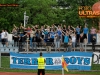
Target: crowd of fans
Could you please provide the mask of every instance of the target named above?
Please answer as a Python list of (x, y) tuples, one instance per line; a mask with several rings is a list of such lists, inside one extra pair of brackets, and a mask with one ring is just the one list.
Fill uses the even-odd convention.
[[(60, 51), (60, 50), (62, 43), (64, 47), (64, 51), (75, 51), (77, 45), (79, 45), (80, 49), (80, 51), (84, 51), (84, 44), (87, 44), (88, 37), (87, 36), (89, 32), (90, 34), (90, 42), (93, 43), (93, 44), (92, 48), (94, 52), (95, 50), (95, 46), (94, 46), (96, 42), (96, 33), (100, 33), (100, 30), (99, 28), (99, 30), (98, 30), (92, 26), (92, 27), (90, 30), (85, 24), (84, 27), (80, 26), (74, 27), (70, 25), (68, 26), (60, 24), (62, 25), (56, 25), (54, 24), (50, 26), (46, 25), (41, 26), (41, 27), (38, 25), (34, 25), (26, 27), (24, 27), (21, 23), (20, 27), (17, 27), (14, 23), (13, 27), (14, 26), (12, 31), (12, 35), (14, 42), (14, 46), (18, 46), (21, 51), (22, 47), (26, 46), (25, 43), (28, 42), (29, 44), (29, 49), (32, 49), (33, 51), (36, 50), (37, 52), (37, 47), (42, 46), (46, 47), (46, 50), (50, 52), (51, 50), (52, 45), (55, 49), (55, 51)], [(9, 44), (8, 43), (8, 34), (7, 30), (2, 30), (2, 32), (0, 34), (0, 38), (3, 45), (4, 46), (5, 44), (7, 48)], [(99, 27), (100, 28), (100, 25)]]

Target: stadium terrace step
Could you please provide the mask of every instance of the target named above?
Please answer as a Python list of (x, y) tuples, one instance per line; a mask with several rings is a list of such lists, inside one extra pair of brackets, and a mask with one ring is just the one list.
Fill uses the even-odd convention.
[(14, 52), (18, 52), (18, 47), (13, 47), (11, 48), (7, 47), (9, 48), (5, 47), (1, 47), (0, 49), (1, 53), (7, 53)]
[[(10, 52), (24, 52), (27, 53), (27, 51), (25, 51), (26, 47), (22, 47), (22, 49), (19, 49), (19, 47), (17, 46), (14, 47), (13, 43), (11, 42), (11, 43), (9, 43), (8, 47), (6, 47), (5, 45), (4, 46), (0, 43), (0, 51), (1, 51), (1, 53), (10, 53)], [(37, 47), (37, 51), (36, 51), (36, 49), (33, 49), (31, 48), (29, 49), (29, 52), (32, 52), (33, 53), (33, 52), (40, 52), (40, 51), (43, 51), (43, 52), (48, 52), (46, 51), (46, 46)], [(93, 50), (92, 50), (92, 44), (91, 43), (86, 45), (86, 51), (93, 52)], [(96, 52), (100, 52), (100, 44), (99, 43), (95, 44), (95, 50)], [(61, 52), (64, 51), (64, 45), (63, 44), (61, 45), (60, 50)], [(51, 47), (51, 52), (57, 52), (57, 51), (55, 51), (55, 47), (53, 46)], [(79, 50), (80, 48), (79, 48), (79, 45), (78, 44), (75, 51), (81, 51)], [(58, 52), (59, 52), (59, 51)]]

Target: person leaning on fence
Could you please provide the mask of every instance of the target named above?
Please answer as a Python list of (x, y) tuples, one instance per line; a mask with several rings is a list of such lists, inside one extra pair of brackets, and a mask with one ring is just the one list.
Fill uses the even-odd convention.
[(38, 75), (41, 75), (42, 72), (42, 75), (45, 75), (45, 58), (42, 56), (42, 52), (40, 52), (40, 57), (38, 59)]

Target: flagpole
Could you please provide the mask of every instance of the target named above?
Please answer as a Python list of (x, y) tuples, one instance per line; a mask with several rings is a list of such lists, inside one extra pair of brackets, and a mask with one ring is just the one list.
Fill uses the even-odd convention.
[[(62, 75), (64, 75), (64, 70), (62, 66)], [(63, 59), (63, 54), (62, 57)]]
[(64, 75), (64, 69), (62, 67), (62, 75)]

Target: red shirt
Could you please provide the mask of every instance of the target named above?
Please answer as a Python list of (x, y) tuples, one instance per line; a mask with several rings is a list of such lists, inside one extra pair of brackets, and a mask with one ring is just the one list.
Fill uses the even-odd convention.
[(30, 31), (33, 30), (31, 28), (27, 28), (26, 30), (28, 35), (30, 35)]

